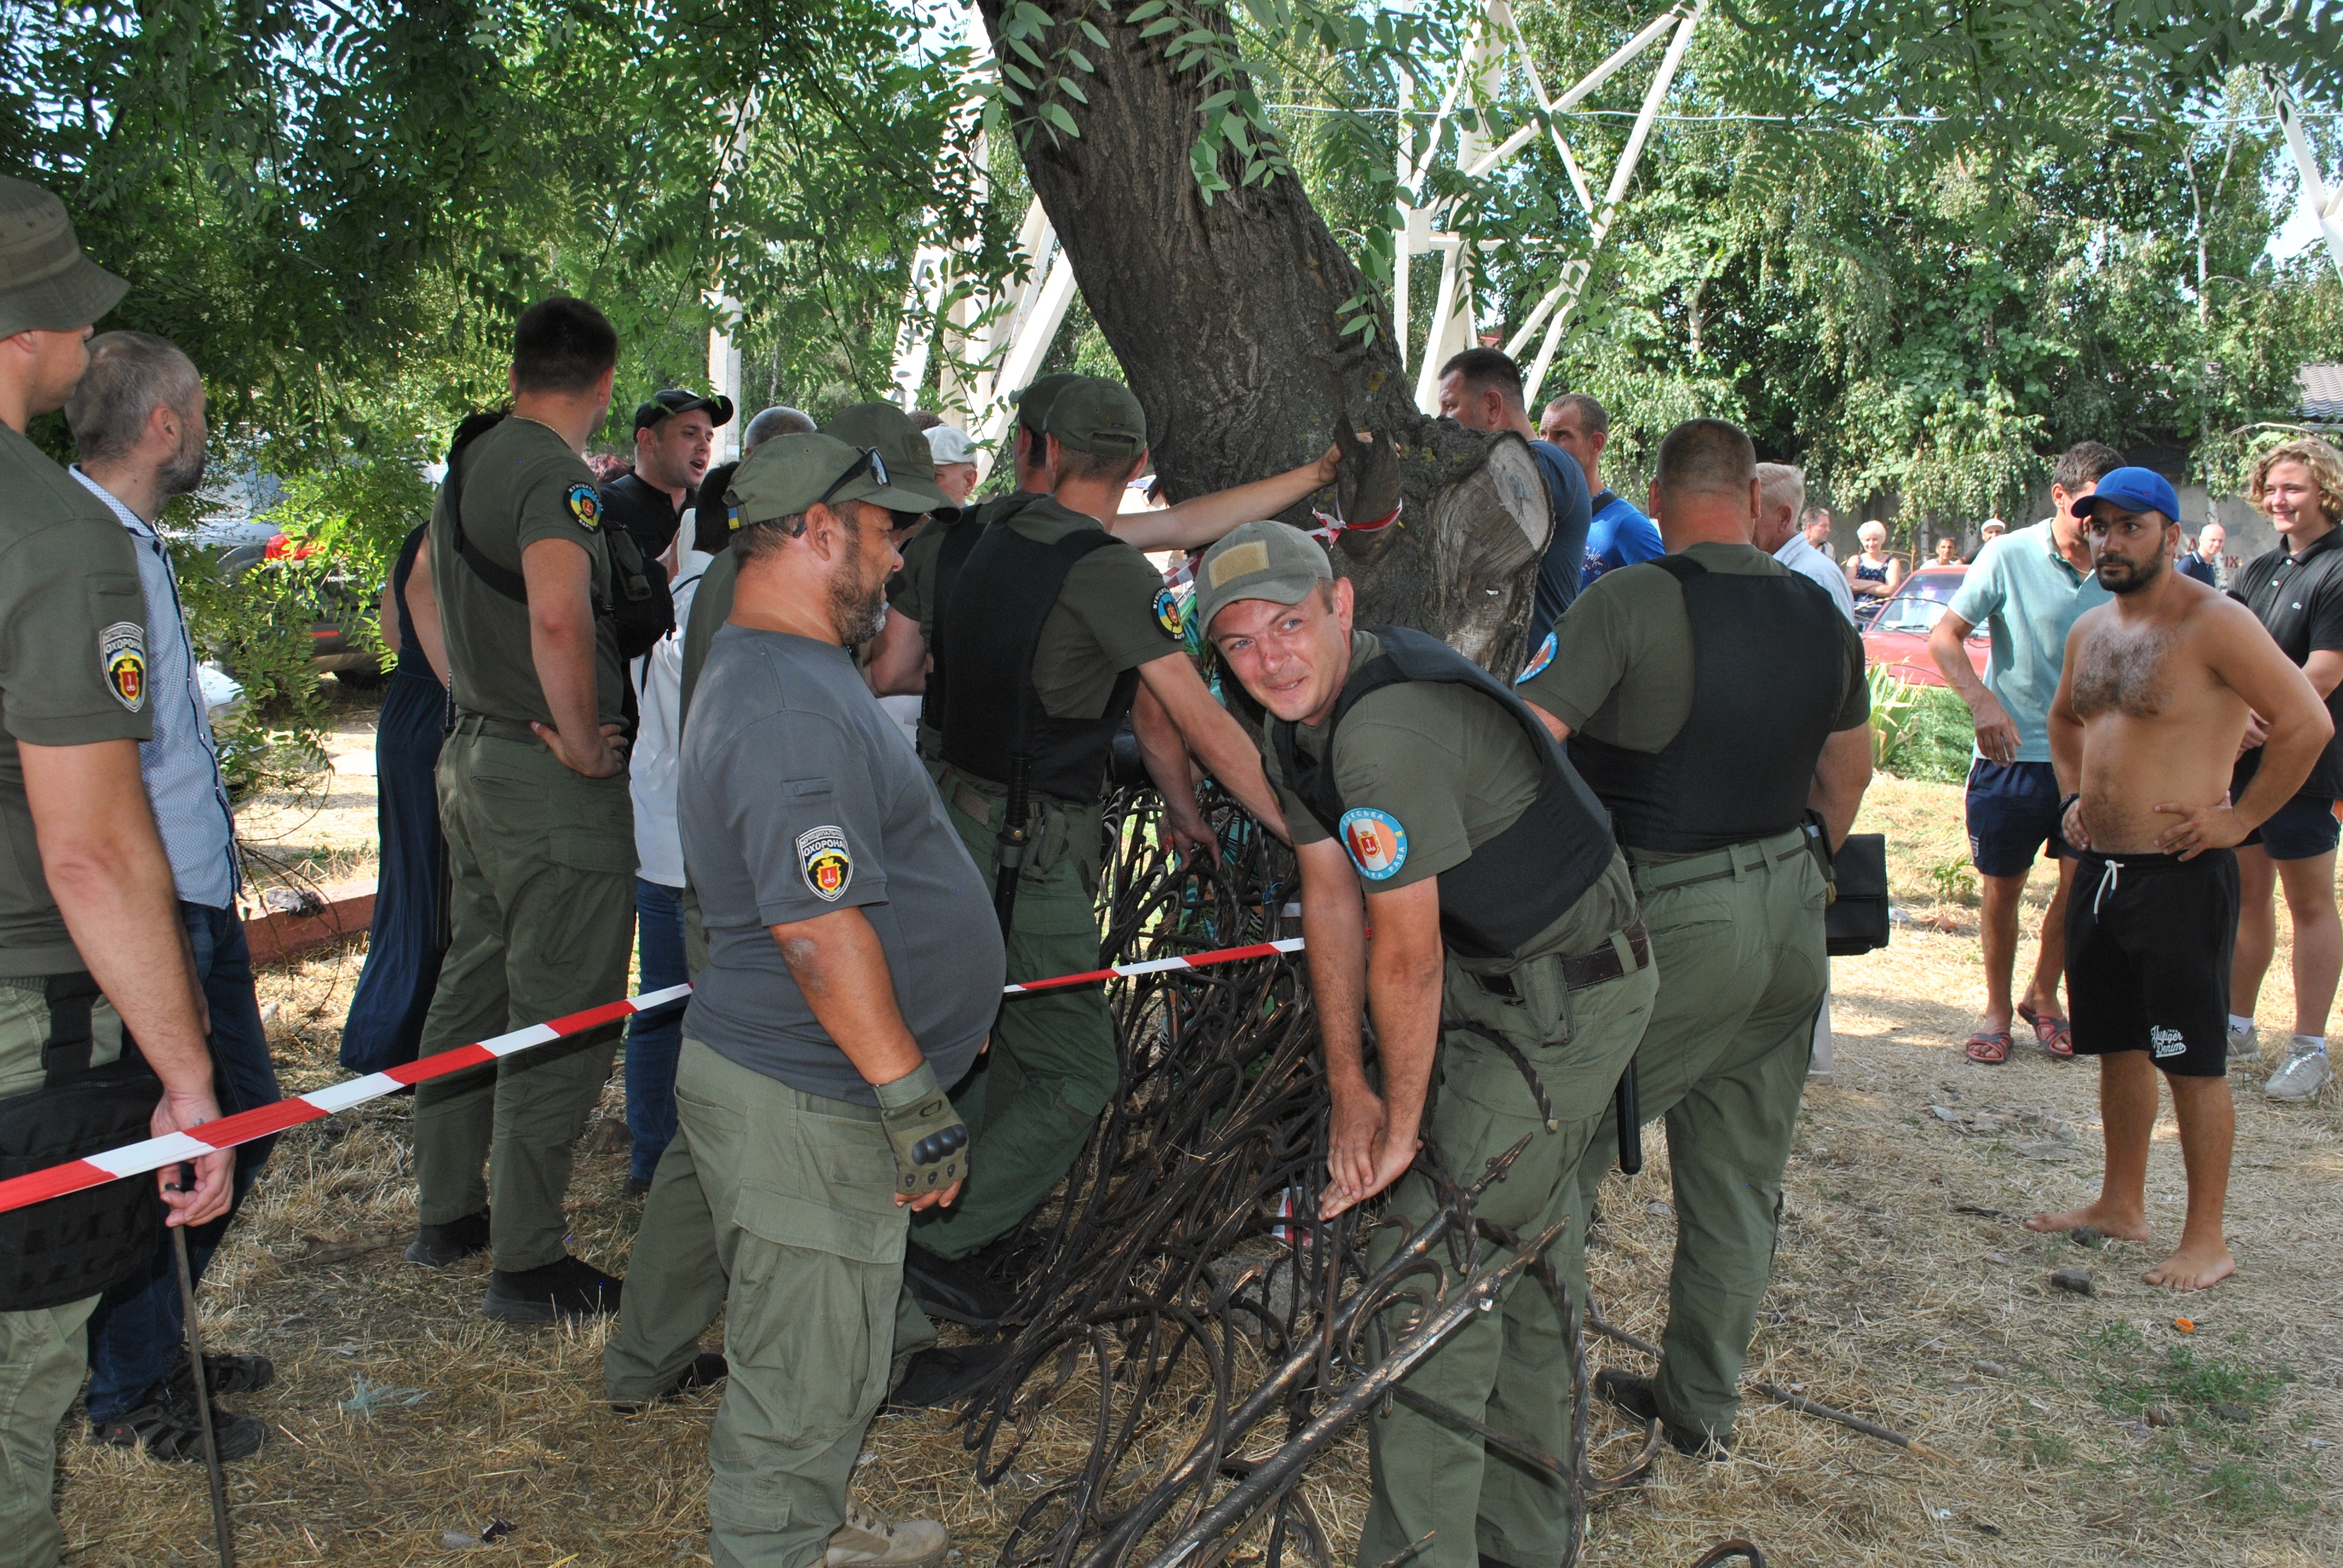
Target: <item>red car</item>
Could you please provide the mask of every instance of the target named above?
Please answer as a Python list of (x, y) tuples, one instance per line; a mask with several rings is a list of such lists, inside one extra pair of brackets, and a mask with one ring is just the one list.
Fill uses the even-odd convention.
[[(1867, 666), (1885, 666), (1898, 678), (1911, 684), (1940, 687), (1947, 685), (1928, 650), (1928, 637), (1959, 586), (1967, 567), (1929, 565), (1908, 574), (1862, 633)], [(1966, 640), (1966, 648), (1974, 669), (1983, 678), (1989, 656), (1989, 635), (1981, 625)]]

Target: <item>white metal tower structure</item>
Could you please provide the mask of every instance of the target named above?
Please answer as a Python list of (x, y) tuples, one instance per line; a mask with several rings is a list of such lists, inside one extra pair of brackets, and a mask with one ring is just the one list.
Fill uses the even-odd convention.
[[(1559, 96), (1549, 96), (1507, 0), (1487, 0), (1482, 17), (1441, 88), (1440, 110), (1426, 146), (1437, 149), (1453, 124), (1454, 164), (1473, 179), (1484, 178), (1543, 136), (1550, 136), (1589, 222), (1589, 245), (1514, 331), (1506, 351), (1517, 357), (1534, 337), (1537, 356), (1525, 374), (1525, 396), (1534, 400), (1562, 340), (1709, 0), (1679, 0)], [(1019, 236), (1027, 278), (996, 300), (955, 288), (951, 252), (924, 246), (915, 257), (892, 375), (902, 407), (912, 407), (926, 379), (934, 329), (948, 336), (942, 388), (947, 417), (978, 438), (982, 467), (1010, 424), (1008, 394), (1030, 382), (1052, 343), (1075, 289), (1071, 266), (1038, 200), (1030, 206)], [(1437, 366), (1478, 340), (1473, 296), (1478, 269), (1464, 240), (1440, 226), (1453, 217), (1452, 205), (1430, 193), (1434, 154), (1417, 161), (1403, 151), (1398, 167), (1403, 223), (1395, 247), (1393, 311), (1403, 364), (1417, 372), (1416, 401), (1426, 413), (1437, 412)], [(1565, 135), (1561, 121), (1620, 71), (1664, 42), (1665, 47), (1627, 142), (1600, 194)], [(1493, 144), (1478, 127), (1492, 124), (1505, 73), (1518, 67), (1541, 109), (1541, 116)], [(1409, 302), (1411, 256), (1432, 251), (1442, 256), (1431, 327), (1422, 345), (1411, 345)], [(1402, 113), (1417, 84), (1403, 83)], [(965, 379), (954, 372), (959, 365), (975, 367)]]
[(2331, 186), (2325, 182), (2316, 154), (2300, 123), (2298, 110), (2280, 79), (2273, 73), (2265, 75), (2265, 84), (2273, 99), (2276, 111), (2301, 182), (2301, 200), (2318, 221), (2331, 259), (2343, 275), (2343, 183)]

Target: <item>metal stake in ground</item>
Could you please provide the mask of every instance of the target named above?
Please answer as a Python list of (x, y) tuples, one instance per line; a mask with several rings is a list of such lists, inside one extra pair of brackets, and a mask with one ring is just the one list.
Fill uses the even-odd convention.
[[(216, 1556), (221, 1568), (234, 1568), (235, 1563), (223, 1470), (209, 1405), (207, 1382), (186, 1226), (169, 1226), (173, 1241), (186, 1332), (188, 1356), (206, 1462), (214, 1522)], [(176, 1191), (192, 1191), (196, 1184), (192, 1166), (181, 1165)]]

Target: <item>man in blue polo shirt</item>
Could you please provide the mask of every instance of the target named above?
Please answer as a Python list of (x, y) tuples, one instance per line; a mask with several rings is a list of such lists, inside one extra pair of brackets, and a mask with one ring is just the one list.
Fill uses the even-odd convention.
[(1607, 570), (1658, 558), (1665, 552), (1657, 528), (1649, 517), (1605, 486), (1601, 476), (1601, 455), (1607, 443), (1611, 417), (1603, 405), (1588, 394), (1570, 393), (1546, 405), (1540, 427), (1544, 438), (1573, 457), (1581, 468), (1591, 496), (1591, 521), (1584, 551), (1583, 581), (1589, 584)]
[[(1930, 636), (1930, 653), (1946, 680), (1971, 708), (1976, 728), (1975, 753), (1966, 792), (1966, 819), (1973, 859), (1985, 887), (1981, 928), (1987, 990), (1985, 1015), (1965, 1048), (1971, 1060), (1996, 1066), (2008, 1059), (2014, 1017), (2032, 1026), (2041, 1045), (2055, 1057), (2072, 1057), (2072, 1030), (2058, 1006), (2058, 988), (2064, 967), (2064, 912), (2076, 859), (2058, 830), (2060, 790), (2051, 765), (2046, 714), (2059, 686), (2066, 636), (2079, 614), (2108, 598), (2071, 507), (2125, 461), (2113, 448), (2094, 440), (2069, 447), (2053, 467), (2053, 517), (1986, 543)], [(2057, 863), (2057, 886), (2044, 922), (2033, 980), (2024, 1000), (2013, 1005), (2012, 989), (2020, 904), (2030, 867), (2046, 844)], [(1988, 669), (1981, 682), (1969, 663), (1964, 641), (1979, 624), (1990, 628)]]
[(1510, 430), (1527, 441), (1547, 491), (1552, 525), (1536, 582), (1527, 647), (1537, 648), (1581, 590), (1581, 570), (1592, 511), (1588, 484), (1583, 470), (1562, 451), (1540, 438), (1526, 412), (1522, 375), (1513, 359), (1495, 348), (1479, 347), (1460, 352), (1443, 366), (1439, 384), (1440, 413), (1467, 428), (1494, 433)]

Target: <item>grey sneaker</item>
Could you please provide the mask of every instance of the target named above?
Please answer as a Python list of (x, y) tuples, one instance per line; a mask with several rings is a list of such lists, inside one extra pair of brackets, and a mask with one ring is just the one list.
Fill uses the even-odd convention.
[(2231, 1071), (2242, 1069), (2258, 1069), (2261, 1060), (2258, 1028), (2249, 1027), (2241, 1030), (2232, 1025), (2227, 1030), (2227, 1063)]
[(892, 1523), (860, 1503), (849, 1500), (846, 1521), (828, 1541), (825, 1568), (923, 1568), (940, 1560), (950, 1544), (948, 1532), (941, 1523), (925, 1519)]
[(2287, 1060), (2265, 1083), (2265, 1093), (2269, 1099), (2283, 1101), (2308, 1101), (2333, 1081), (2334, 1074), (2324, 1043), (2317, 1047), (2297, 1047), (2289, 1050)]

